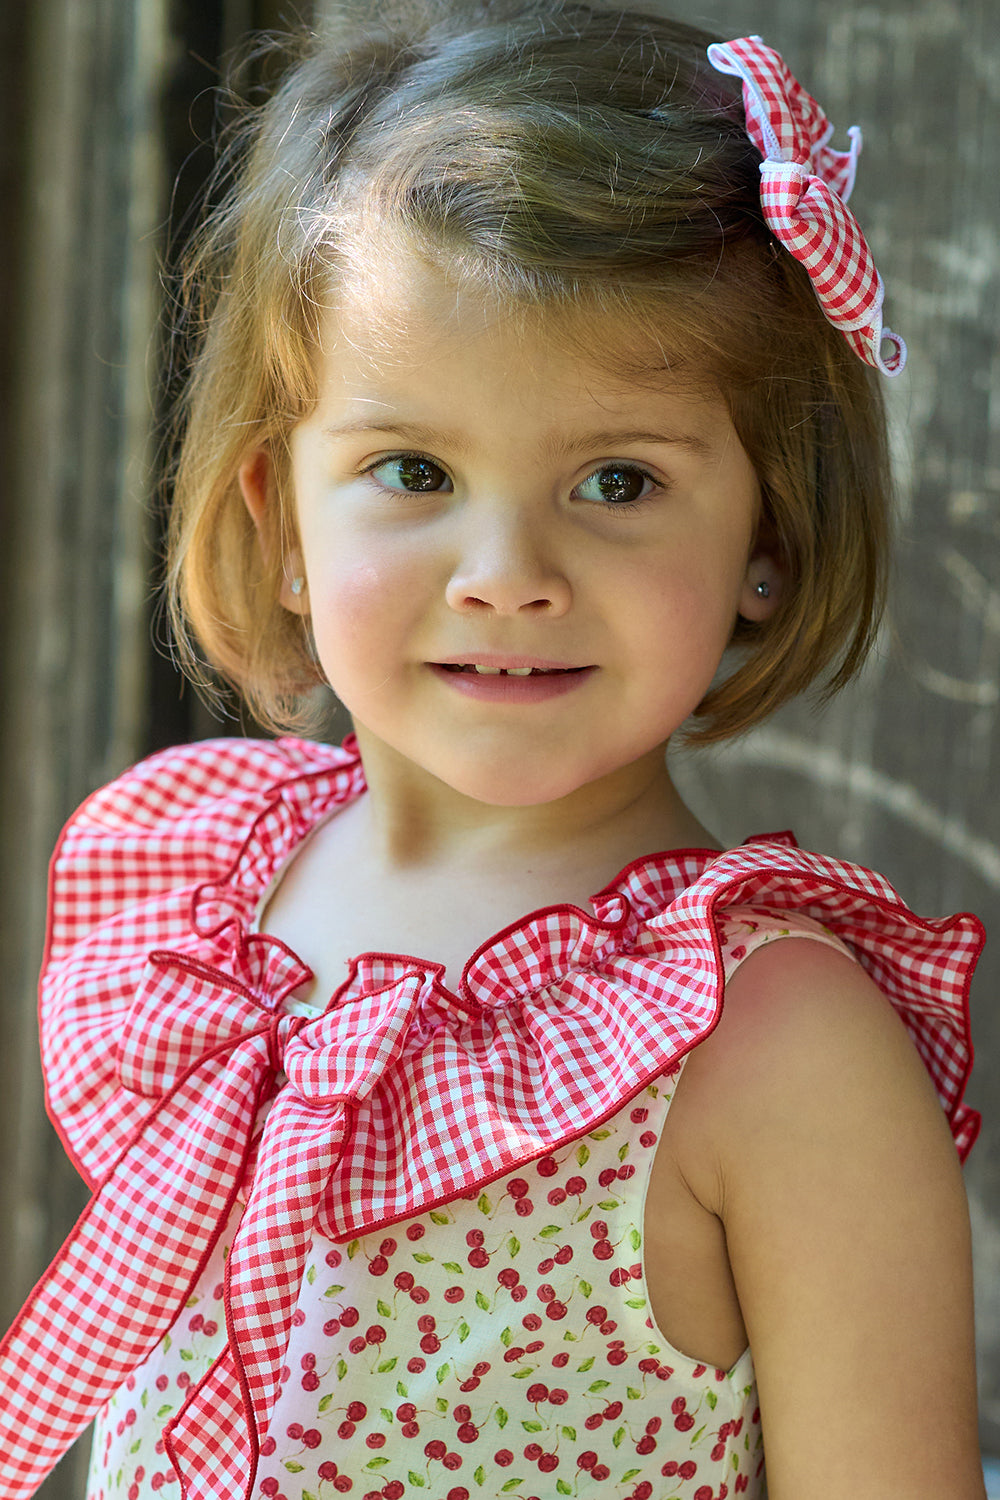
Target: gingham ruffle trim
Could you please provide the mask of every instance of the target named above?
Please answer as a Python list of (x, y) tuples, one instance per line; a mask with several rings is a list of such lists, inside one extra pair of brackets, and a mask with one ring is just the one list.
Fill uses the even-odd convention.
[(361, 792), (364, 782), (354, 747), (334, 751), (293, 740), (258, 746), (225, 740), (155, 757), (91, 799), (68, 827), (54, 861), (53, 913), (42, 990), (42, 1031), (50, 1104), (64, 1136), (99, 1191), (2, 1346), (0, 1437), (9, 1500), (28, 1495), (110, 1394), (168, 1330), (194, 1284), (239, 1193), (249, 1199), (226, 1268), (227, 1349), (163, 1433), (187, 1500), (227, 1500), (251, 1490), (313, 1225), (337, 1240), (367, 1233), (470, 1191), (597, 1126), (710, 1033), (720, 1015), (722, 980), (716, 917), (731, 905), (816, 918), (850, 946), (903, 1017), (933, 1077), (962, 1155), (971, 1147), (979, 1120), (961, 1101), (971, 1060), (966, 995), (983, 932), (972, 916), (928, 922), (913, 916), (877, 874), (799, 850), (785, 837), (754, 841), (720, 856), (698, 849), (638, 859), (594, 899), (594, 917), (568, 905), (543, 910), (506, 929), (471, 958), (457, 994), (443, 987), (441, 966), (398, 955), (362, 955), (323, 1014), (312, 1020), (284, 1013), (281, 1003), (310, 972), (282, 943), (249, 930), (257, 900), (292, 849), (317, 821)]
[[(888, 376), (900, 373), (906, 361), (904, 340), (882, 325), (884, 288), (863, 233), (846, 204), (853, 186), (862, 139), (858, 126), (849, 127), (850, 149), (844, 153), (829, 146), (834, 127), (814, 100), (791, 73), (781, 56), (755, 35), (710, 45), (707, 55), (715, 70), (741, 78), (748, 136), (761, 153), (761, 204), (764, 218), (776, 239), (806, 268), (827, 319), (842, 333), (858, 356)], [(883, 356), (883, 342), (891, 346), (891, 352)]]

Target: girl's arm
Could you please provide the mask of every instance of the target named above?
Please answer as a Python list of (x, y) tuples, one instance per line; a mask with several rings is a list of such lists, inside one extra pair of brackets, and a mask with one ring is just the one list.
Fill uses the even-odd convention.
[(944, 1500), (984, 1500), (977, 1436), (969, 1218), (959, 1162), (932, 1085), (897, 1015), (860, 967), (832, 949), (803, 939), (770, 944), (749, 957), (728, 985), (723, 1021), (688, 1061), (670, 1115), (678, 1162), (695, 1196), (721, 1219), (758, 1378), (770, 1500)]

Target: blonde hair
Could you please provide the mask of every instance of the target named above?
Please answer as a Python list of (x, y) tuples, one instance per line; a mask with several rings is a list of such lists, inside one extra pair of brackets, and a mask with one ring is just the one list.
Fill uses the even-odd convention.
[[(406, 248), (515, 318), (542, 317), (554, 337), (587, 353), (584, 312), (614, 314), (622, 333), (617, 350), (603, 352), (632, 380), (689, 382), (721, 392), (762, 487), (762, 528), (790, 579), (777, 612), (765, 624), (739, 623), (734, 638), (742, 659), (699, 705), (689, 739), (706, 742), (739, 733), (821, 678), (832, 693), (858, 669), (871, 646), (883, 602), (890, 493), (884, 413), (877, 379), (825, 319), (802, 268), (772, 243), (759, 211), (759, 157), (747, 139), (738, 85), (711, 69), (704, 52), (713, 37), (678, 22), (558, 0), (504, 0), (461, 6), (422, 0), (372, 24), (347, 15), (295, 43), (289, 69), (267, 103), (248, 112), (223, 163), (229, 189), (197, 233), (184, 273), (187, 328), (198, 344), (181, 413), (183, 428), (169, 535), (168, 596), (175, 636), (188, 671), (204, 684), (206, 663), (240, 691), (261, 723), (274, 729), (309, 727), (309, 692), (321, 678), (307, 623), (278, 603), (283, 561), (295, 531), (287, 481), (287, 434), (314, 406), (318, 316), (339, 282), (361, 275), (364, 259)], [(272, 542), (265, 560), (238, 487), (239, 462), (258, 446), (270, 451), (278, 487)]]

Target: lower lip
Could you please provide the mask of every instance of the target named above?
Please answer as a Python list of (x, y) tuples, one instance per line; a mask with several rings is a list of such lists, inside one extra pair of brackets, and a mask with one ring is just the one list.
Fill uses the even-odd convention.
[(573, 671), (535, 674), (524, 676), (453, 671), (436, 664), (430, 664), (431, 670), (439, 679), (458, 692), (481, 701), (495, 703), (526, 704), (544, 701), (570, 693), (584, 684), (596, 669), (588, 667)]

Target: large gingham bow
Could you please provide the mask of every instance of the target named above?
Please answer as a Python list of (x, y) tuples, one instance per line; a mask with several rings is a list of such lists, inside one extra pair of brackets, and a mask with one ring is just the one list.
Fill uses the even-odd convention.
[[(761, 204), (765, 220), (777, 240), (806, 268), (827, 319), (841, 332), (861, 359), (888, 375), (899, 374), (906, 362), (904, 340), (881, 325), (884, 287), (858, 223), (846, 205), (853, 186), (862, 133), (855, 125), (849, 129), (850, 151), (840, 152), (827, 145), (834, 129), (820, 107), (793, 76), (781, 56), (755, 35), (709, 46), (708, 57), (715, 70), (741, 78), (748, 136), (764, 157), (761, 167)], [(887, 358), (882, 355), (883, 340), (893, 346)]]
[[(310, 1238), (324, 1189), (343, 1147), (348, 1103), (363, 1100), (400, 1055), (428, 980), (424, 973), (409, 973), (386, 988), (309, 1021), (271, 1009), (282, 996), (279, 988), (267, 1004), (240, 982), (185, 955), (154, 952), (120, 1042), (119, 1073), (124, 1088), (160, 1102), (151, 1119), (95, 1195), (30, 1310), (12, 1332), (9, 1355), (30, 1367), (40, 1328), (62, 1323), (62, 1342), (37, 1373), (48, 1403), (59, 1390), (67, 1413), (65, 1432), (49, 1432), (54, 1444), (64, 1448), (170, 1327), (230, 1215), (256, 1143), (252, 1188), (227, 1260), (225, 1293), (228, 1346), (164, 1430), (164, 1444), (183, 1478), (185, 1500), (251, 1494), (261, 1436), (275, 1397)], [(0, 1453), (11, 1453), (38, 1396), (28, 1375), (0, 1414)], [(29, 1495), (52, 1460), (33, 1473), (6, 1474), (3, 1495)], [(273, 1098), (258, 1144), (254, 1139), (260, 1108)], [(283, 988), (302, 980), (303, 970), (292, 961)], [(177, 968), (191, 979), (185, 995), (177, 999)], [(170, 1188), (163, 1181), (163, 1161), (175, 1163)]]

